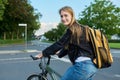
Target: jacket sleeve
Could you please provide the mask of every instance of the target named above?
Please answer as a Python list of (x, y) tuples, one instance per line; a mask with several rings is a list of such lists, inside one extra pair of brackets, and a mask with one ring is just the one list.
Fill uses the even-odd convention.
[(42, 51), (44, 57), (46, 57), (50, 55), (53, 55), (58, 51), (63, 48), (64, 48), (65, 45), (68, 44), (68, 43), (70, 39), (71, 31), (68, 29), (67, 29), (65, 34), (60, 38), (60, 40), (54, 43)]
[(66, 54), (67, 56), (68, 50), (68, 49), (63, 48), (63, 50), (62, 48), (58, 54), (58, 57), (61, 58), (65, 56)]

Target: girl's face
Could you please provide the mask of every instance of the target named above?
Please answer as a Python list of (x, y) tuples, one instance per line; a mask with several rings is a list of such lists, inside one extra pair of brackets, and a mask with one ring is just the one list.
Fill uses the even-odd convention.
[(61, 22), (66, 26), (69, 26), (70, 22), (71, 22), (72, 18), (71, 14), (66, 11), (64, 11), (62, 10), (60, 14), (61, 18)]

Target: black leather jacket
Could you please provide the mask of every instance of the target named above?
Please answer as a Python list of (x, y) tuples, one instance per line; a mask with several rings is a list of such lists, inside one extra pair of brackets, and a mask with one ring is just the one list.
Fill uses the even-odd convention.
[[(75, 59), (80, 56), (84, 56), (89, 57), (93, 59), (94, 55), (93, 56), (92, 51), (93, 53), (91, 43), (88, 41), (86, 41), (86, 37), (85, 34), (86, 36), (85, 31), (83, 27), (82, 31), (83, 29), (82, 33), (83, 32), (81, 37), (80, 38), (80, 45), (77, 45), (73, 43), (70, 43), (71, 33), (71, 32), (68, 28), (65, 34), (61, 37), (61, 39), (45, 49), (46, 50), (41, 51), (43, 52), (43, 56), (48, 57), (46, 56), (53, 55), (58, 51), (61, 50), (61, 52), (59, 56), (60, 57), (62, 57), (66, 55), (67, 53), (69, 57), (69, 58), (72, 63), (74, 63)], [(64, 48), (67, 44), (69, 46), (67, 50), (64, 49)]]

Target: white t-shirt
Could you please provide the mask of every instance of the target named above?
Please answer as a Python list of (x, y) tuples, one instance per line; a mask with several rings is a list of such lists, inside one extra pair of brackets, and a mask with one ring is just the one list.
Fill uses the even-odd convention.
[(91, 58), (87, 57), (85, 57), (81, 56), (83, 57), (78, 57), (75, 61), (75, 62), (79, 62), (87, 60), (91, 60)]

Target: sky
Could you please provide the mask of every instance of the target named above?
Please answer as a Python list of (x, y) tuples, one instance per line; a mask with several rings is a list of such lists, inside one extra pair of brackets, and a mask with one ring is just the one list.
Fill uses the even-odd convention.
[[(93, 0), (30, 0), (30, 4), (34, 7), (35, 10), (36, 8), (36, 11), (41, 13), (42, 14), (42, 18), (40, 19), (41, 27), (40, 29), (36, 31), (35, 35), (45, 34), (43, 33), (46, 32), (51, 29), (56, 27), (60, 21), (60, 19), (59, 12), (58, 12), (60, 8), (64, 6), (68, 6), (72, 7), (73, 11), (74, 9), (75, 14), (75, 18), (78, 19), (79, 14), (87, 7), (85, 6), (89, 6), (91, 2), (95, 1)], [(115, 5), (119, 7), (120, 7), (120, 0), (111, 0), (113, 3)]]

